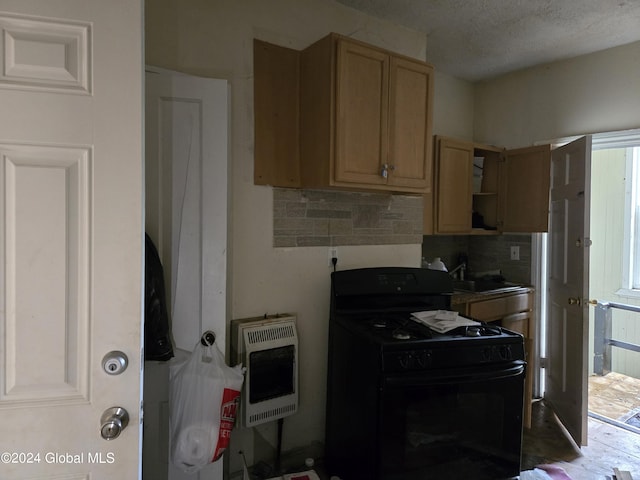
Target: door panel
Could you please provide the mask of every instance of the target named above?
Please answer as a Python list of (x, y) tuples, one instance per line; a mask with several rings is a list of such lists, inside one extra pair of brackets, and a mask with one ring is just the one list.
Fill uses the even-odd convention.
[(437, 216), (436, 221), (437, 233), (463, 233), (471, 231), (472, 221), (472, 190), (473, 144), (449, 139), (437, 139), (438, 156), (436, 173), (437, 177), (436, 186)]
[(352, 182), (370, 184), (383, 184), (387, 181), (381, 174), (382, 165), (387, 163), (387, 130), (388, 112), (389, 56), (385, 53), (343, 40), (338, 43), (338, 65), (336, 99), (336, 136), (335, 177), (336, 181)]
[(390, 67), (389, 156), (388, 160), (393, 169), (388, 178), (388, 184), (426, 189), (426, 193), (431, 191), (432, 156), (431, 151), (431, 122), (433, 70), (427, 65), (392, 56)]
[[(4, 144), (0, 146), (3, 163), (0, 181), (4, 188), (5, 276), (7, 291), (5, 325), (6, 357), (4, 390), (0, 392), (0, 401), (6, 405), (36, 403), (46, 399), (60, 403), (88, 400), (89, 350), (88, 340), (89, 274), (89, 182), (91, 155), (87, 149)], [(23, 348), (32, 342), (34, 332), (49, 340), (36, 348)], [(34, 292), (39, 292), (39, 300), (34, 302)]]
[(549, 306), (547, 335), (548, 355), (545, 398), (550, 401), (557, 415), (578, 444), (587, 445), (587, 422), (588, 314), (587, 307), (588, 289), (589, 199), (591, 137), (584, 137), (552, 152), (551, 177), (551, 217), (549, 237), (549, 283), (548, 302)]
[[(138, 1), (63, 0), (53, 2), (35, 0), (3, 1), (0, 22), (4, 42), (0, 57), (0, 101), (4, 112), (0, 119), (0, 359), (0, 417), (2, 421), (0, 452), (9, 452), (0, 464), (0, 479), (136, 479), (140, 470), (141, 350), (143, 263), (142, 189), (142, 4)], [(129, 424), (116, 439), (108, 442), (100, 437), (102, 412), (115, 405), (125, 408), (130, 416)], [(114, 349), (126, 353), (130, 364), (121, 375), (109, 375), (102, 369), (103, 356)]]

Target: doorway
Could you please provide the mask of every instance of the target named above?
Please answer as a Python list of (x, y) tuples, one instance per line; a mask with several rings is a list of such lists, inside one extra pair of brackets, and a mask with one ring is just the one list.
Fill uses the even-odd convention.
[[(590, 253), (590, 276), (589, 298), (604, 302), (611, 302), (640, 307), (640, 251), (637, 247), (640, 222), (638, 217), (640, 193), (640, 130), (603, 134), (594, 136), (592, 153), (591, 208), (591, 236), (593, 243)], [(632, 427), (640, 434), (640, 392), (640, 353), (616, 347), (611, 347), (611, 372), (601, 376), (593, 366), (595, 340), (594, 329), (595, 309), (590, 307), (589, 415), (625, 428)], [(640, 314), (619, 309), (611, 309), (611, 338), (638, 345), (640, 341)]]
[[(592, 242), (589, 254), (589, 292), (588, 299), (636, 305), (640, 305), (640, 281), (634, 279), (633, 272), (640, 278), (640, 270), (635, 245), (640, 238), (636, 216), (640, 188), (640, 130), (598, 134), (592, 136), (591, 165), (590, 238)], [(640, 412), (640, 364), (637, 352), (612, 348), (612, 373), (602, 376), (594, 374), (594, 308), (589, 306), (588, 377), (588, 415), (623, 427), (627, 421), (634, 422), (634, 416)], [(532, 242), (534, 275), (539, 281), (539, 295), (537, 307), (541, 313), (540, 338), (545, 340), (547, 328), (547, 234), (535, 234)], [(621, 311), (613, 313), (612, 338), (640, 345), (640, 314)], [(546, 388), (544, 375), (539, 375), (536, 392), (543, 397)], [(547, 358), (547, 345), (541, 340), (539, 347), (539, 354), (542, 359)], [(557, 141), (555, 146), (563, 145), (571, 140)]]

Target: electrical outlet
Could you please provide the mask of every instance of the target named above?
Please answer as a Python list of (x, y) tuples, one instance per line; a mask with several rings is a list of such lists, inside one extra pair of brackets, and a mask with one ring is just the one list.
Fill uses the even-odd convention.
[(520, 247), (518, 246), (511, 246), (510, 249), (510, 256), (511, 260), (520, 260)]
[(333, 261), (334, 257), (337, 261), (338, 257), (338, 251), (337, 247), (329, 247), (328, 254), (328, 265), (329, 267), (333, 267)]

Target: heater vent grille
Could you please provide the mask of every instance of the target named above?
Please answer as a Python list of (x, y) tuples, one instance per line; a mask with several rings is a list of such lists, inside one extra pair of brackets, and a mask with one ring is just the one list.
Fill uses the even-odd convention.
[(253, 425), (281, 418), (296, 412), (297, 408), (297, 404), (293, 403), (288, 405), (283, 406), (269, 410), (260, 412), (249, 416), (248, 425)]
[(247, 341), (248, 345), (251, 345), (289, 338), (295, 338), (294, 324), (292, 323), (273, 325), (266, 325), (254, 328), (247, 332)]

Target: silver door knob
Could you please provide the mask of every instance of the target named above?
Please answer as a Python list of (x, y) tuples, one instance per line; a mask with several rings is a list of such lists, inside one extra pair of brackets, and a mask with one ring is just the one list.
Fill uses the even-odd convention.
[(129, 414), (124, 408), (118, 407), (111, 407), (102, 414), (100, 422), (101, 424), (101, 428), (100, 432), (103, 439), (108, 440), (112, 440), (118, 437), (123, 430), (125, 429), (129, 422)]

